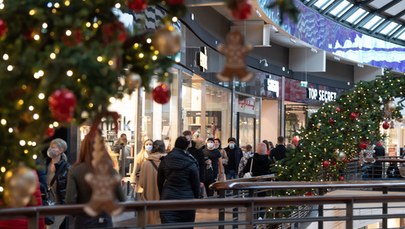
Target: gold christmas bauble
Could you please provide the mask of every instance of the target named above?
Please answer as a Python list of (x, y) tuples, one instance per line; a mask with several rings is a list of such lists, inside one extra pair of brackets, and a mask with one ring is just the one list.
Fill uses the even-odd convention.
[(321, 128), (322, 124), (321, 123), (317, 123), (316, 127), (319, 129)]
[(153, 36), (152, 40), (152, 44), (156, 50), (158, 50), (161, 55), (173, 55), (177, 53), (180, 49), (181, 47), (181, 34), (171, 25), (167, 25), (158, 29), (157, 29)]
[(393, 102), (395, 101), (390, 101), (386, 104), (385, 109), (392, 113), (393, 112), (395, 111), (396, 107), (395, 103)]
[(142, 83), (142, 80), (139, 74), (133, 73), (131, 72), (126, 75), (126, 85), (129, 90), (134, 90), (140, 87)]
[(3, 195), (4, 201), (8, 206), (13, 207), (23, 207), (27, 205), (30, 201), (36, 189), (37, 183), (37, 176), (35, 170), (29, 168), (25, 166), (19, 166), (6, 172), (5, 177), (4, 191)]

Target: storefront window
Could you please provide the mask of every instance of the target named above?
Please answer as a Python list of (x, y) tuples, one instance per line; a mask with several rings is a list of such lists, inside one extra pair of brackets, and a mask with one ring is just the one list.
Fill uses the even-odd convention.
[(248, 144), (253, 145), (254, 149), (260, 138), (259, 136), (260, 116), (260, 105), (261, 101), (259, 98), (240, 94), (237, 94), (235, 99), (236, 105), (236, 137), (239, 142), (239, 146), (244, 146)]
[(205, 98), (206, 104), (206, 137), (219, 138), (221, 141), (223, 146), (227, 146), (227, 140), (230, 136), (231, 126), (231, 98), (230, 100), (231, 92), (229, 89), (225, 89), (208, 82), (205, 82), (206, 88)]
[(182, 105), (183, 129), (192, 131), (193, 139), (203, 140), (209, 137), (222, 139), (221, 140), (224, 144), (230, 136), (231, 126), (231, 112), (230, 91), (210, 83), (198, 76), (192, 76), (185, 73), (183, 74)]
[[(165, 104), (159, 104), (153, 101), (151, 93), (146, 93), (144, 90), (141, 94), (142, 102), (141, 110), (142, 116), (141, 129), (141, 141), (137, 151), (140, 151), (141, 147), (143, 141), (147, 139), (158, 140), (164, 140), (167, 150), (169, 150), (173, 147), (175, 139), (177, 138), (179, 132), (178, 127), (178, 106), (179, 108), (178, 99), (179, 101), (178, 92), (179, 91), (178, 84), (178, 76), (179, 70), (173, 68), (172, 73), (175, 75), (173, 81), (170, 85), (171, 96), (169, 102)], [(152, 84), (152, 88), (157, 86), (161, 83), (153, 80)]]

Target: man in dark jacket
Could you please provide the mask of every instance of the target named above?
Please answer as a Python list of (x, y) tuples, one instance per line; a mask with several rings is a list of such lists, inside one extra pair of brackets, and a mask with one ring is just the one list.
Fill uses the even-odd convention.
[(274, 163), (277, 161), (284, 159), (286, 156), (286, 148), (284, 144), (284, 138), (283, 136), (279, 136), (277, 139), (277, 146), (273, 149), (271, 151), (270, 156)]
[(187, 140), (191, 142), (191, 144), (187, 150), (197, 161), (199, 166), (199, 174), (201, 185), (201, 187), (203, 187), (204, 179), (204, 174), (205, 162), (204, 155), (202, 149), (197, 149), (196, 146), (196, 142), (192, 140), (192, 135), (191, 131), (187, 130), (183, 132), (183, 136), (187, 138)]
[(224, 149), (227, 155), (228, 159), (228, 171), (226, 171), (227, 180), (228, 179), (233, 179), (238, 178), (238, 170), (240, 161), (243, 156), (243, 154), (241, 150), (237, 145), (236, 143), (236, 139), (232, 137), (231, 136), (228, 140), (228, 146)]
[[(192, 155), (187, 152), (190, 143), (185, 137), (181, 136), (176, 139), (175, 144), (175, 148), (165, 157), (163, 159), (158, 169), (158, 187), (161, 200), (184, 199), (191, 199), (199, 197), (200, 185), (198, 166), (197, 162)], [(160, 217), (163, 224), (167, 223), (190, 222), (194, 222), (195, 218), (195, 210), (182, 210), (180, 211), (160, 211)]]

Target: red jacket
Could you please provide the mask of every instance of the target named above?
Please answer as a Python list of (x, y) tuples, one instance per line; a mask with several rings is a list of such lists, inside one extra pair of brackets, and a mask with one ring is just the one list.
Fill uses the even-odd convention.
[[(29, 219), (25, 218), (18, 219), (2, 220), (0, 220), (0, 229), (27, 229), (28, 227), (28, 220)], [(42, 206), (42, 201), (40, 189), (40, 184), (38, 178), (37, 179), (37, 185), (36, 190), (34, 194), (36, 204), (30, 205), (26, 205), (29, 206)], [(38, 225), (40, 229), (45, 229), (44, 217), (40, 217)]]

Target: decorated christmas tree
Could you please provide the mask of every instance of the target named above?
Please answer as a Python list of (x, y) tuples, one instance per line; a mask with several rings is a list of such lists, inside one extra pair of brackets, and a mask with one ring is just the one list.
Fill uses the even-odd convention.
[[(150, 83), (153, 79), (162, 83), (151, 91), (155, 102), (166, 103), (170, 97), (169, 85), (171, 81), (170, 67), (175, 63), (172, 57), (180, 50), (181, 37), (174, 25), (184, 15), (186, 8), (183, 0), (116, 0), (112, 1), (100, 0), (0, 0), (0, 137), (1, 141), (0, 152), (0, 201), (5, 193), (13, 192), (9, 182), (15, 179), (22, 180), (14, 174), (24, 174), (29, 177), (31, 182), (35, 177), (23, 167), (19, 166), (21, 163), (33, 167), (41, 149), (40, 145), (45, 139), (53, 136), (56, 129), (62, 126), (68, 126), (72, 123), (79, 124), (87, 120), (92, 121), (97, 116), (109, 114), (107, 110), (111, 98), (121, 98), (124, 93), (130, 93), (141, 87), (150, 92)], [(148, 7), (160, 8), (165, 15), (156, 23), (159, 27), (152, 31), (147, 30), (142, 22), (125, 25), (119, 19), (123, 13), (132, 16), (141, 13)], [(251, 13), (251, 6), (248, 0), (228, 0), (228, 5), (236, 19), (247, 19)], [(23, 206), (25, 202), (17, 205), (9, 198), (5, 202), (11, 206)], [(1, 201), (0, 206), (5, 203)]]
[(124, 27), (117, 15), (125, 13), (132, 15), (149, 6), (147, 1), (106, 1), (102, 0), (82, 1), (47, 1), (41, 0), (0, 1), (0, 47), (1, 51), (0, 72), (0, 137), (2, 141), (0, 152), (0, 194), (9, 187), (3, 187), (5, 177), (7, 185), (12, 175), (11, 170), (22, 162), (33, 167), (34, 161), (38, 156), (41, 142), (54, 134), (55, 128), (68, 125), (73, 122), (79, 124), (85, 120), (92, 120), (95, 116), (106, 112), (111, 97), (121, 98), (124, 93), (130, 93), (141, 85), (149, 91), (149, 82), (154, 78), (163, 83), (156, 90), (166, 89), (171, 77), (169, 69), (175, 61), (167, 57), (179, 51), (180, 47), (172, 43), (180, 41), (180, 35), (170, 22), (184, 13), (185, 7), (182, 1), (154, 1), (150, 4), (161, 4), (165, 6), (166, 16), (162, 18), (161, 27), (154, 32), (148, 32), (140, 24), (135, 24), (131, 27)]
[[(389, 128), (391, 121), (396, 119), (398, 120), (402, 119), (401, 110), (404, 106), (403, 102), (405, 95), (405, 78), (391, 75), (387, 70), (383, 76), (377, 76), (376, 80), (368, 81), (362, 81), (356, 84), (354, 88), (341, 96), (335, 101), (324, 104), (318, 111), (310, 117), (307, 127), (301, 129), (297, 135), (300, 139), (298, 145), (295, 149), (288, 151), (285, 161), (276, 165), (276, 169), (280, 180), (306, 181), (335, 180), (344, 180), (344, 174), (348, 164), (352, 159), (362, 157), (363, 150), (381, 140), (385, 137), (381, 130)], [(393, 102), (395, 98), (399, 99), (396, 106)]]

